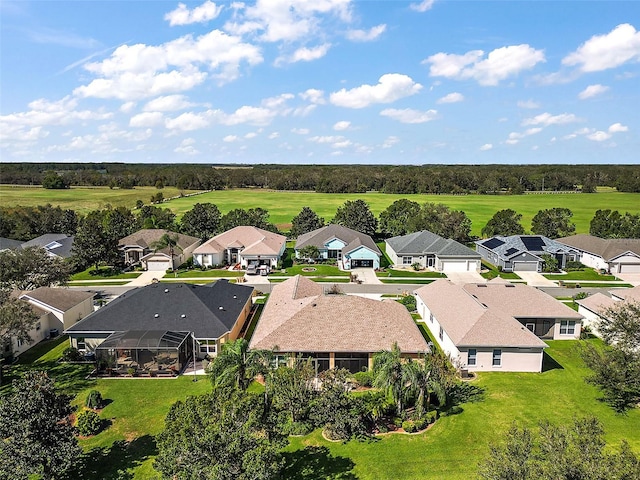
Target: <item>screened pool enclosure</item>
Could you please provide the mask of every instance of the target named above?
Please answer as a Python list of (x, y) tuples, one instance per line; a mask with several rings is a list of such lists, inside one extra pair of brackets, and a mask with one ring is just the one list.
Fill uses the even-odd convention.
[(114, 332), (95, 349), (98, 374), (116, 375), (125, 374), (171, 375), (177, 375), (184, 367), (191, 358), (193, 349), (192, 336), (189, 332), (159, 331), (136, 331)]

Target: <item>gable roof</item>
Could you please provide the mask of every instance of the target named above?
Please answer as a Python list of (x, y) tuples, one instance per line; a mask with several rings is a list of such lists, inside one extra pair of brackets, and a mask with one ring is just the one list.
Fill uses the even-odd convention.
[(18, 240), (15, 240), (3, 237), (0, 237), (0, 252), (1, 250), (12, 249), (17, 249), (21, 246), (23, 242)]
[(630, 288), (618, 288), (614, 290), (610, 290), (609, 292), (611, 295), (621, 299), (625, 301), (633, 301), (640, 302), (640, 285)]
[(441, 257), (458, 257), (462, 256), (480, 259), (480, 255), (464, 245), (452, 239), (446, 239), (436, 234), (426, 230), (412, 233), (402, 236), (398, 236), (387, 239), (386, 242), (398, 255), (414, 255), (435, 254)]
[(335, 238), (339, 239), (346, 244), (342, 251), (343, 254), (349, 253), (360, 246), (365, 246), (381, 257), (382, 254), (376, 244), (370, 236), (344, 226), (335, 224), (331, 224), (301, 235), (298, 237), (294, 248), (298, 250), (310, 245), (312, 245), (322, 249), (326, 243)]
[(508, 261), (510, 259), (525, 252), (538, 256), (543, 254), (570, 253), (576, 252), (574, 248), (540, 235), (514, 235), (509, 237), (499, 236), (495, 236), (489, 239), (481, 240), (475, 242), (476, 244), (488, 249), (495, 253), (501, 258)]
[(212, 238), (194, 250), (194, 254), (219, 253), (228, 248), (243, 248), (242, 254), (247, 255), (278, 255), (287, 241), (285, 236), (252, 226), (239, 226), (220, 234)]
[(43, 247), (50, 255), (54, 255), (62, 258), (66, 258), (70, 257), (74, 239), (74, 236), (67, 236), (66, 234), (55, 233), (45, 234), (24, 243), (19, 247), (23, 249), (31, 247)]
[(616, 305), (616, 301), (610, 297), (599, 292), (598, 292), (583, 299), (576, 300), (577, 304), (599, 315), (603, 314), (606, 310)]
[(325, 295), (321, 286), (299, 275), (274, 286), (251, 340), (249, 347), (259, 349), (277, 347), (277, 351), (289, 352), (374, 352), (391, 348), (396, 341), (402, 352), (409, 353), (424, 352), (428, 350), (428, 345), (405, 307), (396, 301), (379, 301), (350, 295)]
[(547, 345), (519, 322), (517, 318), (557, 318), (581, 320), (583, 316), (538, 289), (521, 284), (495, 283), (456, 285), (447, 280), (441, 279), (422, 287), (415, 292), (427, 306), (456, 346), (496, 346), (525, 348), (530, 347), (543, 348)]
[(604, 260), (609, 261), (622, 254), (628, 252), (633, 252), (640, 257), (640, 239), (605, 239), (586, 234), (579, 234), (571, 236), (560, 238), (557, 241), (570, 247), (578, 249), (602, 257)]
[[(144, 249), (152, 249), (151, 245), (161, 239), (163, 235), (167, 234), (173, 237), (177, 236), (177, 244), (180, 249), (174, 249), (174, 254), (180, 254), (176, 250), (184, 250), (201, 241), (198, 238), (178, 233), (163, 229), (142, 229), (130, 235), (119, 240), (118, 244), (120, 247), (129, 246), (138, 246)], [(169, 254), (170, 250), (168, 247), (160, 250), (159, 251)]]
[(95, 292), (89, 292), (64, 288), (41, 287), (34, 290), (24, 292), (18, 297), (21, 299), (32, 300), (38, 303), (43, 304), (61, 312), (65, 312), (76, 306), (86, 300), (95, 296)]
[(178, 283), (154, 284), (128, 291), (66, 330), (69, 333), (101, 332), (110, 333), (117, 331), (142, 330), (165, 331), (181, 331), (194, 332), (196, 338), (218, 338), (231, 330), (253, 292), (253, 287), (229, 283), (225, 280), (219, 280), (211, 285), (203, 286)]

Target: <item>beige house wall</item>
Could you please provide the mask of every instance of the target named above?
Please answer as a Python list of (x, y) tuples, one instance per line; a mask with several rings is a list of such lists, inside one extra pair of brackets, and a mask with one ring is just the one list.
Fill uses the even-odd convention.
[(17, 356), (29, 349), (39, 342), (47, 338), (49, 333), (50, 328), (58, 328), (55, 326), (49, 326), (53, 323), (55, 324), (55, 318), (49, 312), (43, 312), (40, 316), (34, 327), (28, 333), (32, 341), (19, 344), (16, 338), (11, 339), (11, 350), (14, 356)]
[(575, 340), (580, 338), (581, 330), (581, 321), (574, 319), (565, 319), (563, 320), (574, 321), (575, 324), (574, 334), (561, 334), (561, 321), (564, 319), (555, 319), (555, 323), (553, 329), (553, 340)]
[(468, 358), (468, 348), (461, 349), (460, 356), (461, 361), (469, 371), (532, 372), (541, 372), (542, 368), (543, 353), (543, 349), (498, 348), (502, 353), (500, 366), (493, 366), (493, 347), (477, 347), (476, 366), (470, 366), (467, 364)]

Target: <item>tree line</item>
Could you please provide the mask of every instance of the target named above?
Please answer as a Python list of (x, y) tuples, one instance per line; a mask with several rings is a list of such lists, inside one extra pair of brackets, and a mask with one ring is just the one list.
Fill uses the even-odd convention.
[(133, 188), (137, 186), (172, 186), (184, 190), (209, 190), (250, 187), (280, 190), (301, 190), (328, 193), (359, 193), (370, 191), (398, 194), (462, 194), (466, 193), (497, 194), (503, 193), (520, 194), (529, 191), (581, 191), (585, 193), (595, 192), (595, 186), (609, 186), (625, 192), (640, 192), (640, 167), (636, 165), (426, 165), (419, 166), (323, 165), (252, 165), (224, 166), (193, 164), (54, 163), (6, 163), (0, 172), (0, 183), (20, 185), (44, 185), (48, 188), (66, 188), (72, 185), (108, 186), (114, 188)]

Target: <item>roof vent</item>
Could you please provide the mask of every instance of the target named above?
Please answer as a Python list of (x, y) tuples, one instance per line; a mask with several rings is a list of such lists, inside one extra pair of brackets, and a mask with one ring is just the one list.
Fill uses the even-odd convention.
[(237, 295), (233, 295), (233, 298), (236, 299), (237, 297)]
[(186, 318), (186, 314), (181, 314), (181, 318)]
[(508, 283), (504, 285), (506, 286), (504, 287), (509, 288), (515, 288), (515, 285), (511, 283)]
[(157, 312), (155, 315), (154, 313), (154, 318), (158, 318), (159, 316), (159, 315)]
[(219, 306), (219, 310), (224, 310), (224, 307), (223, 306)]
[(486, 288), (488, 286), (485, 284), (477, 284), (477, 288), (478, 287)]
[(164, 292), (167, 293), (169, 293), (169, 289), (167, 288), (165, 288)]

